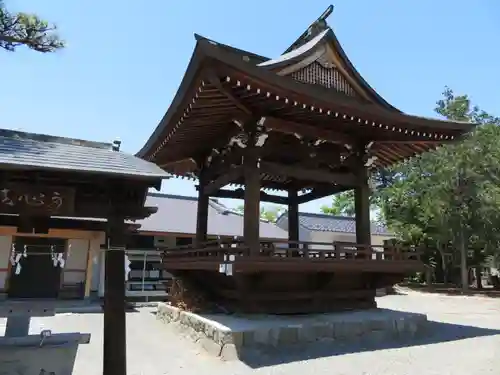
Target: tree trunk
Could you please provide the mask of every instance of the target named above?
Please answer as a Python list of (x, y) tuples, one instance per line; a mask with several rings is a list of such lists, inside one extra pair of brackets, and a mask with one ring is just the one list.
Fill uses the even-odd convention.
[(448, 269), (446, 261), (447, 261), (445, 252), (443, 248), (439, 242), (437, 242), (437, 246), (439, 254), (440, 254), (441, 260), (442, 277), (442, 281), (446, 286), (448, 283)]
[(482, 271), (481, 273), (482, 267), (478, 266), (475, 267), (475, 268), (476, 286), (478, 290), (482, 290), (483, 289), (482, 280)]
[(467, 264), (467, 250), (465, 244), (464, 231), (462, 225), (460, 225), (460, 229), (459, 242), (461, 258), (461, 280), (462, 290), (465, 294), (468, 291), (469, 287), (469, 270)]

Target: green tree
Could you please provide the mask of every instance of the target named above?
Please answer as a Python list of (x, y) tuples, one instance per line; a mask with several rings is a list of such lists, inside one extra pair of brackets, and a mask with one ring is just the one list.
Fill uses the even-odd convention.
[[(260, 209), (260, 215), (261, 219), (267, 220), (267, 221), (275, 223), (281, 214), (282, 214), (286, 211), (283, 207), (276, 205), (262, 205)], [(241, 205), (235, 209), (239, 212), (243, 213), (244, 211), (244, 207), (245, 206)]]
[[(451, 89), (446, 88), (442, 99), (437, 102), (436, 112), (450, 120), (466, 121), (480, 124), (471, 134), (458, 143), (444, 146), (432, 152), (427, 152), (391, 169), (392, 182), (380, 192), (383, 216), (389, 225), (404, 241), (414, 244), (427, 244), (437, 249), (434, 254), (428, 253), (427, 260), (431, 266), (440, 263), (445, 269), (448, 262), (441, 250), (445, 246), (451, 247), (453, 258), (462, 260), (462, 287), (468, 288), (468, 271), (466, 261), (478, 268), (495, 255), (500, 243), (500, 234), (497, 228), (500, 223), (500, 150), (498, 146), (500, 139), (500, 119), (472, 105), (469, 98), (465, 95), (456, 96)], [(470, 254), (468, 258), (462, 254)]]
[(37, 15), (22, 12), (12, 13), (7, 10), (3, 0), (0, 0), (0, 47), (8, 51), (14, 51), (17, 47), (22, 45), (39, 52), (51, 52), (64, 47), (64, 42), (61, 40), (56, 32), (56, 26), (46, 21), (41, 19)]
[[(330, 205), (324, 205), (320, 207), (322, 213), (332, 215), (336, 215), (355, 216), (355, 209), (354, 190), (349, 190), (344, 192), (336, 194), (332, 196), (332, 201)], [(371, 177), (374, 183), (375, 187), (370, 196), (370, 203), (371, 209), (379, 210), (380, 205), (380, 201), (382, 198), (378, 191), (382, 188), (389, 185), (389, 181), (391, 181), (393, 177), (390, 170), (383, 169), (385, 170), (374, 171)]]
[(353, 190), (349, 190), (341, 193), (339, 193), (333, 196), (331, 205), (327, 206), (328, 205), (323, 205), (320, 209), (323, 213), (331, 215), (341, 215), (352, 216), (355, 214), (354, 195)]

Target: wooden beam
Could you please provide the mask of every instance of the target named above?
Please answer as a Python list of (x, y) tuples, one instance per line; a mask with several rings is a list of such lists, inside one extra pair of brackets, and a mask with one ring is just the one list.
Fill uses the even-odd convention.
[(231, 91), (225, 88), (216, 73), (211, 69), (207, 69), (206, 76), (211, 84), (215, 86), (219, 91), (239, 109), (245, 114), (251, 116), (253, 112), (247, 107), (238, 99), (231, 93)]
[(261, 172), (277, 176), (284, 176), (300, 180), (349, 186), (355, 186), (357, 181), (356, 176), (350, 173), (335, 173), (324, 170), (317, 169), (313, 169), (291, 166), (286, 166), (281, 164), (269, 162), (261, 162), (260, 166)]
[[(251, 138), (245, 151), (244, 166), (244, 181), (245, 185), (244, 198), (244, 220), (243, 231), (245, 244), (250, 250), (250, 254), (257, 255), (260, 251), (260, 203), (261, 175), (259, 165), (258, 149), (255, 145), (254, 140)], [(251, 130), (252, 138), (255, 130), (255, 126)]]
[[(244, 189), (238, 188), (240, 189), (233, 190), (221, 189), (211, 195), (214, 197), (222, 198), (235, 199), (244, 199)], [(260, 195), (260, 200), (266, 202), (284, 205), (288, 205), (288, 198), (286, 197), (269, 194), (261, 190)]]
[(157, 212), (158, 207), (142, 207), (136, 204), (131, 204), (116, 202), (113, 203), (119, 208), (114, 208), (102, 202), (97, 201), (95, 202), (84, 202), (78, 203), (75, 213), (72, 217), (95, 218), (101, 218), (109, 216), (114, 211), (118, 211), (127, 220), (142, 220)]
[(334, 187), (325, 187), (314, 189), (311, 192), (298, 196), (297, 200), (299, 204), (307, 203), (307, 202), (318, 199), (328, 196), (336, 194), (351, 189), (350, 187), (342, 186), (336, 186)]
[(237, 166), (230, 169), (227, 173), (220, 176), (216, 179), (207, 184), (204, 188), (203, 194), (210, 195), (217, 191), (224, 186), (227, 185), (241, 177), (243, 174), (243, 170), (242, 166)]
[(243, 158), (243, 151), (239, 147), (231, 150), (223, 155), (213, 155), (210, 165), (203, 167), (205, 168), (206, 178), (208, 180), (212, 180), (216, 178), (230, 169), (236, 166), (241, 165)]
[[(354, 137), (344, 133), (322, 128), (317, 126), (282, 119), (272, 116), (266, 117), (265, 125), (268, 129), (283, 133), (294, 134), (298, 134), (306, 138), (316, 138), (325, 140), (332, 143), (345, 144), (353, 145), (359, 142), (359, 138), (365, 138), (372, 141), (376, 144), (439, 144), (448, 143), (451, 141), (442, 139), (438, 140), (422, 136), (405, 134), (384, 129), (382, 133), (369, 135), (369, 133), (360, 137)], [(368, 132), (372, 132), (373, 129), (370, 127)], [(358, 131), (363, 131), (363, 128), (358, 128)]]
[(370, 196), (370, 190), (368, 184), (367, 177), (361, 184), (354, 189), (355, 211), (356, 242), (360, 244), (364, 244), (371, 245), (371, 232), (370, 209), (370, 204), (369, 200)]
[(377, 145), (395, 145), (399, 144), (406, 145), (404, 144), (413, 145), (441, 145), (446, 143), (450, 143), (450, 141), (439, 140), (431, 139), (412, 139), (404, 138), (401, 136), (393, 139), (389, 138), (389, 139), (378, 139), (373, 140), (374, 142), (374, 151)]
[(206, 241), (207, 237), (208, 227), (209, 205), (209, 196), (205, 192), (206, 178), (205, 174), (205, 170), (202, 170), (200, 174), (197, 206), (196, 227), (196, 231), (195, 242), (199, 244)]
[(291, 153), (296, 159), (320, 161), (331, 164), (340, 164), (340, 160), (342, 151), (346, 151), (343, 146), (328, 144), (324, 144), (316, 146), (305, 144), (307, 143), (301, 143), (298, 139), (294, 141), (287, 140), (285, 144), (282, 139), (276, 139), (270, 136), (266, 143), (262, 148), (260, 152), (261, 158), (265, 158), (268, 156), (282, 155), (289, 156)]
[[(289, 241), (299, 241), (299, 206), (298, 199), (297, 190), (291, 188), (288, 192), (288, 237)], [(298, 244), (291, 244), (291, 248), (297, 248)]]
[(306, 138), (316, 138), (328, 141), (332, 143), (347, 144), (354, 144), (357, 140), (353, 137), (351, 137), (346, 134), (306, 124), (298, 123), (293, 121), (285, 120), (274, 117), (266, 117), (266, 120), (264, 124), (267, 129), (270, 129), (278, 132), (290, 134), (298, 134)]
[(196, 161), (192, 158), (186, 158), (184, 159), (170, 162), (166, 163), (158, 164), (159, 167), (168, 171), (172, 173), (179, 174), (183, 174), (187, 171), (191, 172), (192, 171), (196, 171), (198, 168)]

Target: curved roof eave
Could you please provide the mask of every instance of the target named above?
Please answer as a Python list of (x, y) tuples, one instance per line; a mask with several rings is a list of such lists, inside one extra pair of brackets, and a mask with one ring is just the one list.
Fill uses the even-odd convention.
[(335, 100), (328, 100), (329, 96), (325, 95), (325, 91), (331, 92), (328, 88), (315, 85), (305, 85), (299, 82), (282, 77), (267, 69), (263, 69), (258, 66), (250, 64), (228, 53), (222, 49), (218, 48), (217, 42), (203, 43), (202, 47), (206, 56), (219, 61), (227, 66), (240, 72), (279, 87), (292, 93), (309, 96), (313, 100), (324, 105), (330, 104), (352, 110), (355, 109), (359, 111), (365, 112), (365, 116), (382, 116), (392, 121), (406, 122), (410, 119), (416, 120), (415, 125), (420, 126), (436, 127), (454, 131), (470, 131), (476, 124), (423, 117), (411, 115), (400, 111), (387, 111), (387, 109), (378, 107), (368, 104), (368, 106), (358, 102), (352, 98), (342, 94), (335, 95)]
[(334, 95), (334, 100), (328, 100), (332, 95), (325, 95), (325, 89), (331, 94), (329, 89), (317, 86), (306, 85), (277, 75), (271, 71), (244, 61), (216, 42), (199, 38), (178, 90), (169, 108), (152, 134), (136, 156), (142, 158), (151, 152), (154, 146), (159, 143), (161, 136), (165, 131), (172, 118), (180, 108), (179, 107), (185, 99), (186, 91), (192, 87), (194, 79), (200, 70), (203, 60), (207, 58), (219, 61), (230, 68), (278, 87), (291, 93), (308, 96), (314, 101), (326, 106), (331, 105), (349, 110), (361, 111), (366, 116), (381, 116), (393, 121), (408, 122), (409, 118), (417, 121), (416, 126), (436, 127), (454, 131), (469, 132), (476, 124), (456, 122), (438, 119), (431, 119), (408, 115), (400, 111), (388, 111), (383, 108), (371, 106), (367, 107), (354, 103), (353, 99), (342, 94)]
[(393, 106), (388, 102), (379, 94), (373, 89), (357, 70), (346, 54), (339, 41), (332, 29), (330, 27), (330, 31), (327, 36), (337, 52), (347, 68), (353, 76), (353, 77), (368, 93), (376, 102), (384, 107), (389, 110), (400, 113), (404, 113), (402, 111)]
[(152, 148), (164, 131), (171, 119), (176, 113), (178, 108), (184, 100), (186, 91), (190, 88), (199, 70), (203, 56), (204, 55), (202, 50), (199, 46), (199, 41), (197, 43), (180, 85), (167, 111), (153, 132), (144, 145), (136, 154), (136, 157), (143, 158), (150, 152)]

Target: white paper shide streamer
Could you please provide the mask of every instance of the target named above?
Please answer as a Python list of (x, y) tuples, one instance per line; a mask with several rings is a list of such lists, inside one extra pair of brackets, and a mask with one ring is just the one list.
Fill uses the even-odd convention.
[(130, 264), (131, 266), (131, 261), (129, 259), (128, 255), (125, 255), (125, 259), (124, 263), (125, 269), (125, 281), (128, 281), (129, 277), (129, 274), (131, 270)]
[[(13, 243), (11, 247), (10, 264), (11, 262), (12, 267), (15, 267), (15, 275), (20, 275), (22, 268), (21, 260), (28, 257), (27, 245), (23, 245), (23, 252), (16, 250), (16, 244)], [(50, 248), (50, 255), (53, 266), (56, 267), (64, 268), (66, 261), (70, 254), (71, 248), (71, 244), (69, 244), (67, 252), (65, 257), (64, 252), (56, 252), (55, 245), (51, 245)]]

